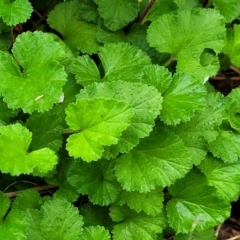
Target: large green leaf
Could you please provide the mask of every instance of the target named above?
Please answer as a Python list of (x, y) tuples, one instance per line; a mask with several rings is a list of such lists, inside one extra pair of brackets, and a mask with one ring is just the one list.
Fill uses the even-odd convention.
[(224, 200), (220, 199), (216, 197), (216, 191), (214, 187), (208, 186), (207, 178), (203, 174), (196, 170), (192, 170), (186, 177), (177, 181), (174, 185), (169, 188), (169, 193), (174, 197), (167, 203), (167, 210), (168, 214), (169, 224), (177, 233), (188, 233), (194, 230), (198, 231), (202, 231), (221, 223), (230, 215), (231, 206)]
[(161, 107), (162, 98), (160, 93), (154, 88), (141, 83), (132, 83), (120, 81), (115, 82), (107, 83), (97, 83), (88, 86), (81, 90), (77, 98), (85, 98), (102, 97), (113, 98), (119, 101), (124, 101), (129, 104), (132, 108), (134, 112), (133, 118), (131, 119), (131, 123), (127, 129), (123, 133), (118, 144), (109, 147), (105, 147), (105, 157), (115, 157), (119, 152), (123, 153), (127, 152), (139, 143), (139, 138), (143, 138), (149, 135), (154, 125), (154, 120), (159, 114)]
[(92, 54), (97, 52), (99, 44), (96, 40), (96, 27), (94, 24), (88, 23), (82, 20), (78, 16), (81, 10), (81, 3), (76, 0), (71, 1), (67, 1), (60, 3), (50, 12), (48, 16), (47, 21), (50, 27), (58, 31), (63, 37), (65, 43), (74, 51), (79, 50), (84, 53)]
[(79, 193), (84, 194), (88, 194), (89, 199), (92, 203), (101, 205), (102, 206), (106, 206), (115, 201), (121, 189), (120, 185), (116, 180), (114, 173), (114, 168), (115, 162), (111, 161), (103, 160), (99, 160), (101, 161), (88, 163), (80, 160), (76, 160), (74, 164), (71, 167), (68, 175), (68, 179), (71, 185), (75, 187)]
[[(218, 11), (211, 9), (194, 9), (191, 11), (181, 11), (176, 14), (167, 14), (160, 17), (155, 21), (152, 22), (148, 30), (148, 34), (147, 39), (151, 46), (156, 48), (160, 52), (164, 52), (171, 53), (171, 60), (177, 60), (178, 62), (177, 67), (178, 71), (182, 71), (194, 75), (202, 81), (207, 77), (214, 75), (211, 64), (208, 66), (202, 66), (200, 63), (200, 56), (205, 49), (208, 48), (213, 49), (215, 53), (221, 52), (224, 42), (225, 23), (222, 15)], [(192, 66), (191, 61), (195, 64)], [(216, 72), (219, 69), (215, 69)]]
[(0, 130), (0, 151), (1, 155), (0, 162), (0, 167), (1, 171), (5, 173), (9, 173), (12, 175), (28, 174), (33, 173), (38, 175), (45, 174), (53, 168), (57, 163), (57, 157), (55, 153), (51, 149), (47, 148), (43, 148), (30, 152), (28, 151), (31, 141), (32, 135), (30, 131), (18, 123), (15, 124), (1, 127)]
[(171, 83), (169, 87), (166, 91), (163, 96), (163, 108), (160, 117), (166, 124), (171, 125), (175, 125), (181, 122), (181, 121), (185, 122), (189, 121), (192, 116), (194, 115), (195, 111), (199, 111), (203, 110), (206, 106), (206, 90), (204, 85), (197, 80), (188, 75), (181, 73), (183, 74), (175, 74)]
[(0, 65), (0, 91), (9, 107), (14, 109), (18, 108), (22, 108), (24, 112), (32, 113), (35, 110), (42, 112), (51, 108), (54, 103), (58, 102), (60, 97), (62, 94), (62, 86), (65, 84), (67, 75), (66, 74), (63, 67), (57, 61), (61, 59), (64, 55), (64, 51), (62, 47), (54, 41), (51, 35), (43, 32), (27, 32), (18, 36), (12, 50), (14, 56), (12, 56), (6, 52), (0, 52), (0, 56), (1, 60)]
[(229, 202), (236, 201), (239, 195), (240, 189), (239, 187), (240, 183), (240, 163), (239, 161), (234, 163), (223, 163), (221, 160), (217, 159), (210, 155), (207, 155), (206, 159), (203, 161), (201, 163), (198, 167), (206, 176), (208, 181), (209, 185), (214, 186), (217, 190), (219, 194), (219, 196)]
[(115, 31), (124, 27), (137, 16), (139, 9), (139, 4), (137, 0), (127, 0), (129, 1), (121, 0), (115, 0), (114, 5), (111, 0), (107, 0), (103, 1), (99, 0), (94, 0), (94, 2), (98, 5), (98, 9), (100, 16), (104, 19), (104, 23), (107, 28), (113, 31)]
[(26, 22), (30, 17), (31, 14), (33, 10), (31, 4), (28, 0), (17, 0), (13, 1), (5, 0), (1, 0), (0, 3), (0, 17), (2, 17), (3, 21), (8, 25), (14, 26), (20, 23)]
[(103, 146), (109, 146), (113, 144), (117, 144), (123, 131), (130, 125), (133, 115), (133, 111), (130, 105), (124, 102), (108, 98), (94, 98), (92, 99), (78, 99), (76, 103), (71, 103), (66, 110), (66, 122), (70, 127), (74, 134), (68, 138), (67, 149), (70, 155), (76, 158), (81, 157), (85, 161), (92, 161), (97, 160), (102, 157), (104, 149)]
[(153, 189), (158, 185), (162, 187), (170, 186), (172, 184), (178, 179), (183, 177), (192, 167), (192, 161), (189, 156), (187, 149), (185, 148), (181, 139), (174, 134), (166, 131), (163, 129), (155, 128), (148, 138), (141, 140), (138, 146), (127, 154), (120, 156), (116, 162), (116, 175), (123, 188), (128, 191), (148, 192)]
[(119, 206), (110, 206), (110, 215), (113, 221), (117, 222), (112, 232), (114, 240), (131, 239), (145, 240), (149, 240), (156, 239), (156, 234), (162, 232), (163, 228), (167, 226), (167, 221), (165, 211), (162, 212), (154, 217), (146, 214), (142, 212), (138, 213), (130, 209), (125, 205), (121, 207)]

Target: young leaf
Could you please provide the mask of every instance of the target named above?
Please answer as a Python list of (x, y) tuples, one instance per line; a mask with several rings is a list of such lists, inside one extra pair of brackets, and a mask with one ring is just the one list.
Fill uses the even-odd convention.
[(95, 98), (91, 99), (78, 99), (76, 103), (71, 103), (66, 110), (66, 121), (67, 123), (73, 131), (78, 132), (68, 137), (67, 149), (70, 155), (76, 158), (81, 157), (83, 160), (88, 162), (97, 160), (101, 158), (104, 150), (102, 146), (109, 146), (113, 144), (117, 144), (123, 131), (130, 125), (133, 115), (133, 111), (130, 105), (124, 102), (105, 98)]
[(127, 0), (129, 1), (121, 0), (115, 0), (115, 5), (114, 3), (113, 5), (111, 0), (100, 1), (102, 0), (94, 0), (94, 2), (98, 5), (98, 9), (100, 16), (104, 19), (104, 23), (107, 28), (112, 31), (115, 31), (124, 27), (136, 17), (138, 13), (139, 9), (139, 4), (137, 0)]
[(196, 170), (192, 170), (185, 178), (178, 180), (174, 185), (169, 188), (169, 193), (174, 197), (168, 202), (167, 207), (168, 217), (170, 226), (178, 233), (187, 233), (195, 230), (198, 231), (202, 231), (207, 229), (213, 227), (222, 222), (229, 216), (231, 207), (228, 203), (223, 200), (216, 197), (216, 191), (214, 187), (208, 186), (207, 179), (203, 174)]
[(111, 237), (108, 231), (104, 227), (100, 226), (89, 226), (91, 227), (84, 228), (84, 229), (79, 239), (80, 240), (110, 240), (111, 238)]
[(46, 147), (48, 147), (56, 152), (59, 150), (62, 144), (62, 133), (63, 129), (61, 116), (54, 114), (43, 112), (45, 113), (38, 113), (32, 114), (28, 120), (27, 121), (26, 126), (32, 133), (32, 139), (31, 144), (29, 150), (35, 150), (40, 149)]
[(163, 195), (162, 191), (158, 188), (155, 189), (147, 193), (141, 193), (137, 191), (127, 192), (129, 191), (122, 190), (119, 195), (115, 203), (120, 205), (121, 206), (125, 204), (127, 204), (128, 205), (130, 209), (134, 210), (138, 213), (142, 211), (148, 215), (156, 216), (157, 214), (161, 213), (163, 206)]
[[(192, 60), (199, 62), (201, 53), (207, 48), (213, 49), (215, 53), (221, 52), (224, 42), (225, 23), (223, 18), (218, 11), (211, 9), (195, 9), (191, 11), (180, 11), (177, 15), (169, 14), (164, 15), (158, 18), (156, 21), (152, 22), (148, 30), (148, 34), (147, 39), (151, 46), (156, 48), (160, 52), (166, 52), (172, 54), (170, 61), (174, 60), (178, 60), (178, 64), (177, 67), (178, 71), (182, 71), (188, 73), (186, 67), (190, 66)], [(200, 71), (196, 71), (195, 76), (199, 78), (209, 76), (210, 72), (202, 70), (201, 76), (198, 75)], [(184, 63), (188, 58), (188, 66)]]
[(207, 155), (206, 159), (202, 161), (198, 168), (206, 175), (209, 185), (214, 186), (217, 190), (219, 194), (219, 196), (229, 202), (231, 202), (236, 201), (239, 195), (240, 189), (239, 190), (240, 180), (240, 163), (239, 161), (234, 163), (224, 163), (218, 159), (217, 159), (210, 155)]
[(213, 4), (216, 9), (218, 9), (221, 14), (222, 15), (224, 16), (227, 22), (231, 22), (236, 18), (239, 16), (240, 12), (240, 4), (239, 0), (213, 0)]
[(96, 26), (90, 23), (88, 23), (78, 18), (78, 14), (80, 13), (81, 9), (81, 3), (76, 0), (71, 1), (67, 1), (60, 3), (50, 12), (48, 16), (47, 21), (50, 27), (58, 31), (63, 37), (65, 43), (74, 51), (79, 50), (84, 53), (92, 54), (97, 52), (99, 44), (96, 40)]
[[(145, 66), (150, 64), (151, 60), (146, 53), (136, 47), (132, 46), (128, 43), (119, 42), (121, 43), (113, 43), (105, 44), (105, 46), (100, 48), (99, 57), (102, 63), (104, 70), (104, 75), (102, 81), (115, 81), (119, 80), (128, 81), (137, 81), (142, 75), (141, 69)], [(78, 82), (84, 86), (99, 80), (99, 72), (93, 61), (88, 58), (90, 57), (81, 57), (73, 63), (71, 68), (71, 72), (75, 74)]]
[(142, 212), (143, 213), (137, 213), (129, 208), (125, 205), (121, 207), (119, 206), (110, 206), (110, 215), (113, 220), (117, 223), (112, 231), (114, 240), (130, 239), (147, 240), (151, 240), (156, 238), (156, 233), (161, 233), (164, 228), (167, 224), (167, 221), (165, 211), (161, 212), (161, 213), (154, 217), (146, 214)]
[(207, 106), (202, 112), (195, 115), (190, 121), (186, 123), (182, 123), (175, 127), (168, 128), (177, 135), (183, 140), (184, 144), (188, 149), (192, 159), (194, 160), (194, 164), (198, 165), (205, 157), (208, 150), (208, 145), (207, 141), (213, 141), (217, 136), (218, 127), (220, 126), (224, 118), (225, 112), (225, 100), (223, 96), (218, 93), (212, 93), (208, 94), (207, 101)]
[(1, 220), (0, 227), (0, 239), (17, 240), (15, 239), (22, 240), (26, 240), (26, 232), (28, 225), (28, 221), (27, 221), (25, 213), (21, 211), (16, 210), (12, 210), (7, 216), (4, 220)]
[(114, 224), (111, 219), (109, 215), (109, 208), (107, 207), (103, 207), (98, 205), (94, 205), (90, 202), (80, 206), (80, 212), (83, 217), (84, 225), (84, 227), (95, 226), (99, 226), (97, 225), (103, 226), (107, 229), (111, 231)]
[(65, 199), (54, 199), (47, 202), (42, 206), (40, 210), (27, 210), (27, 215), (29, 223), (28, 234), (28, 240), (34, 239), (39, 240), (49, 239), (54, 240), (62, 240), (77, 239), (80, 235), (82, 226), (83, 226), (82, 216), (79, 214), (77, 209)]
[(219, 131), (217, 136), (216, 139), (210, 142), (209, 143), (209, 148), (212, 153), (215, 157), (221, 158), (225, 163), (231, 163), (236, 162), (239, 160), (240, 154), (240, 147), (239, 149), (240, 143), (240, 134), (234, 134), (233, 132), (229, 131)]
[(160, 117), (166, 124), (170, 125), (174, 125), (178, 124), (182, 121), (185, 122), (189, 121), (192, 116), (193, 116), (195, 111), (201, 111), (206, 105), (206, 90), (204, 85), (197, 80), (186, 74), (180, 73), (174, 75), (170, 86), (164, 94), (163, 101), (163, 108)]
[(113, 98), (119, 101), (124, 101), (129, 104), (132, 108), (134, 112), (130, 126), (123, 133), (118, 144), (109, 147), (105, 147), (106, 151), (104, 155), (105, 157), (110, 156), (116, 157), (119, 152), (123, 153), (127, 152), (139, 143), (139, 138), (143, 138), (149, 135), (154, 125), (154, 120), (159, 114), (161, 107), (162, 98), (160, 93), (154, 88), (141, 83), (132, 83), (120, 81), (115, 82), (107, 83), (96, 83), (92, 85), (87, 86), (84, 90), (81, 90), (77, 98), (87, 98), (100, 97)]
[[(15, 109), (22, 108), (24, 112), (32, 113), (35, 110), (42, 112), (51, 108), (54, 103), (57, 102), (62, 94), (62, 87), (66, 81), (66, 74), (63, 67), (56, 61), (63, 57), (64, 52), (61, 46), (55, 42), (50, 34), (39, 32), (27, 32), (18, 36), (12, 50), (14, 58), (6, 52), (0, 52), (1, 63), (0, 64), (0, 91), (9, 107)], [(20, 66), (23, 69), (21, 73)]]
[(115, 201), (121, 189), (118, 183), (114, 174), (114, 168), (115, 162), (113, 161), (99, 160), (101, 161), (88, 163), (80, 160), (76, 160), (74, 164), (72, 165), (68, 174), (68, 179), (71, 185), (75, 187), (79, 193), (84, 194), (88, 194), (89, 199), (92, 203), (101, 205), (102, 206), (106, 206)]
[(47, 148), (43, 148), (35, 151), (27, 152), (31, 142), (32, 134), (24, 127), (18, 123), (17, 123), (13, 125), (4, 126), (0, 128), (0, 149), (1, 155), (0, 162), (0, 166), (1, 171), (5, 173), (9, 173), (12, 175), (28, 174), (32, 173), (45, 174), (49, 171), (56, 165), (57, 161), (57, 157), (51, 149)]
[(187, 149), (185, 148), (181, 139), (174, 134), (161, 129), (155, 128), (148, 138), (143, 139), (135, 149), (117, 159), (116, 164), (116, 175), (123, 188), (128, 191), (138, 191), (142, 193), (148, 192), (155, 188), (157, 185), (163, 187), (169, 186), (174, 183), (177, 179), (181, 178), (192, 168), (192, 161), (189, 156)]
[(23, 23), (27, 21), (27, 19), (29, 19), (33, 10), (31, 4), (28, 0), (17, 0), (13, 1), (5, 0), (1, 0), (0, 5), (0, 17), (2, 17), (3, 21), (8, 25), (14, 26), (20, 23)]

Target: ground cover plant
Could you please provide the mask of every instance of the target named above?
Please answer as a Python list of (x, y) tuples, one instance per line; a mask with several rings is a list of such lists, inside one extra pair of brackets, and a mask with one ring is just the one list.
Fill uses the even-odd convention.
[[(240, 0), (213, 0), (208, 2), (193, 0), (141, 0), (79, 0), (63, 1), (17, 0), (13, 1), (3, 0), (0, 4), (0, 167), (1, 174), (0, 183), (0, 239), (14, 240), (19, 239), (50, 240), (126, 240), (195, 239), (216, 239), (214, 228), (230, 215), (231, 203), (239, 198), (240, 186), (240, 89), (234, 89), (228, 96), (224, 96), (213, 89), (207, 80), (222, 70), (240, 67)], [(36, 185), (58, 186), (57, 190), (50, 194), (41, 195), (38, 191), (31, 189)], [(18, 190), (17, 196), (10, 200), (9, 193)]]

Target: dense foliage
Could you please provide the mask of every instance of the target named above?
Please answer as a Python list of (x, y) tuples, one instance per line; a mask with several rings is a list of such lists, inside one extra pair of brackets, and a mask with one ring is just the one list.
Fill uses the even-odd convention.
[[(231, 202), (237, 200), (240, 190), (240, 89), (235, 89), (226, 97), (215, 91), (208, 82), (209, 78), (216, 75), (220, 70), (235, 66), (240, 67), (240, 0), (212, 0), (205, 4), (197, 0), (141, 0), (72, 0), (66, 1), (14, 0), (1, 0), (0, 5), (0, 186), (0, 239), (15, 240), (82, 240), (160, 240), (174, 234), (174, 240), (191, 239), (216, 239), (213, 228), (224, 221), (230, 214)], [(49, 184), (58, 186), (56, 193), (43, 196), (31, 188), (31, 184), (39, 185)], [(21, 190), (14, 200), (9, 199), (6, 192)]]

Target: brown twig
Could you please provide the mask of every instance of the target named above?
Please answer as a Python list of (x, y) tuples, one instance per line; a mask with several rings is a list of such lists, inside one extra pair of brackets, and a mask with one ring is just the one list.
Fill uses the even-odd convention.
[(142, 22), (147, 15), (150, 11), (154, 4), (155, 4), (156, 0), (151, 0), (150, 2), (139, 17), (138, 20), (139, 23), (143, 23)]
[(232, 64), (231, 63), (230, 69), (234, 71), (235, 72), (240, 75), (240, 69), (234, 65)]

